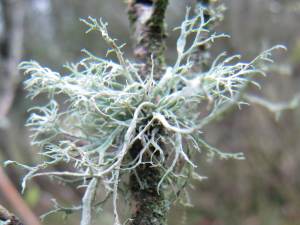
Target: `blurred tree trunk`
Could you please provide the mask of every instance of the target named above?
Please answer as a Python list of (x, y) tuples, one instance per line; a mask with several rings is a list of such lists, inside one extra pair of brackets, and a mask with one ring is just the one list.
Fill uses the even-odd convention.
[(1, 0), (3, 16), (3, 22), (4, 28), (2, 37), (0, 41), (0, 81), (1, 79), (0, 88), (0, 119), (5, 117), (9, 111), (13, 102), (15, 94), (15, 90), (19, 80), (18, 71), (18, 65), (22, 57), (23, 41), (24, 25), (23, 27), (24, 17), (24, 0)]
[[(24, 20), (25, 10), (24, 0), (0, 0), (1, 5), (3, 26), (3, 32), (0, 37), (0, 94), (0, 122), (3, 126), (3, 122), (7, 117), (13, 103), (17, 86), (19, 82), (18, 65), (21, 60), (23, 47)], [(36, 217), (24, 202), (16, 189), (7, 176), (2, 168), (0, 166), (0, 190), (14, 209), (28, 225), (40, 225), (39, 221)], [(9, 225), (23, 225), (14, 215), (10, 213), (0, 205), (0, 220), (4, 221), (8, 220), (10, 221)], [(5, 137), (7, 130), (5, 126), (3, 130), (1, 130), (0, 149), (5, 156), (10, 156), (10, 153), (7, 141)], [(15, 171), (11, 170), (10, 173), (11, 177), (17, 178)]]
[[(24, 29), (23, 25), (25, 12), (24, 5), (25, 4), (23, 0), (0, 0), (2, 12), (1, 18), (3, 26), (3, 31), (0, 37), (0, 107), (0, 136), (2, 137), (0, 140), (0, 146), (1, 152), (5, 158), (12, 158), (8, 142), (9, 138), (6, 138), (9, 136), (7, 126), (8, 126), (7, 117), (13, 103), (17, 86), (19, 82), (18, 67), (19, 62), (21, 61), (23, 45), (23, 37)], [(12, 175), (16, 174), (11, 170)], [(15, 175), (10, 177), (16, 177)]]
[[(17, 68), (22, 56), (23, 36), (24, 29), (23, 26), (25, 10), (24, 7), (24, 0), (0, 0), (2, 16), (3, 31), (0, 35), (0, 105), (0, 136), (2, 137), (0, 140), (0, 146), (1, 154), (6, 158), (11, 158), (12, 154), (10, 150), (9, 136), (9, 132), (7, 121), (8, 114), (13, 103), (14, 98), (17, 85), (19, 81), (18, 69)], [(19, 181), (16, 179), (18, 178), (17, 174), (12, 168), (9, 172), (10, 176), (14, 179), (14, 183)]]

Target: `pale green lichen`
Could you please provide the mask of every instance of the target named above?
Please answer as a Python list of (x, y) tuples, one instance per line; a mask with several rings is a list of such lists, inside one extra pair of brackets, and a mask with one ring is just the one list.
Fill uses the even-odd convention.
[[(107, 58), (100, 58), (85, 50), (86, 57), (77, 63), (72, 63), (65, 66), (69, 73), (62, 75), (42, 66), (34, 61), (24, 62), (19, 66), (29, 76), (25, 83), (25, 87), (31, 99), (43, 93), (48, 94), (50, 100), (48, 105), (41, 107), (34, 107), (26, 125), (32, 128), (32, 143), (40, 148), (45, 162), (35, 167), (21, 165), (29, 171), (23, 182), (24, 189), (28, 179), (38, 176), (54, 176), (82, 178), (82, 185), (88, 185), (85, 197), (88, 201), (83, 202), (83, 218), (87, 218), (94, 205), (94, 191), (99, 179), (101, 184), (107, 191), (107, 195), (113, 194), (115, 224), (120, 224), (117, 209), (117, 196), (121, 175), (135, 169), (138, 165), (150, 163), (157, 167), (161, 168), (164, 174), (158, 185), (157, 190), (171, 186), (180, 189), (186, 185), (187, 173), (191, 173), (197, 164), (190, 156), (193, 152), (199, 152), (206, 151), (209, 158), (217, 156), (222, 159), (244, 159), (244, 155), (240, 153), (225, 153), (207, 144), (201, 135), (201, 128), (221, 115), (225, 106), (234, 104), (238, 105), (242, 103), (239, 96), (246, 84), (256, 84), (251, 78), (256, 74), (265, 74), (256, 65), (262, 62), (270, 62), (271, 50), (283, 47), (277, 46), (264, 52), (252, 61), (248, 62), (239, 62), (240, 56), (227, 57), (222, 53), (212, 64), (208, 71), (200, 73), (192, 72), (193, 62), (191, 56), (198, 46), (212, 42), (218, 38), (227, 37), (227, 35), (212, 33), (205, 28), (213, 19), (205, 21), (202, 10), (199, 15), (191, 18), (188, 13), (182, 25), (178, 28), (181, 32), (177, 44), (178, 57), (173, 66), (169, 66), (159, 81), (153, 79), (154, 75), (154, 68), (146, 80), (142, 80), (139, 71), (140, 65), (126, 59), (123, 54), (122, 46), (109, 36), (106, 23), (90, 18), (83, 20), (90, 28), (87, 32), (98, 31), (111, 48), (108, 53), (114, 53), (117, 57), (117, 63)], [(45, 171), (49, 166), (63, 162), (74, 166), (76, 172), (62, 171)], [(140, 140), (144, 147), (136, 159), (131, 159), (127, 153), (136, 140)], [(67, 101), (60, 105), (57, 101), (57, 97), (62, 95), (67, 96)], [(143, 154), (151, 155), (151, 162), (143, 162)], [(199, 114), (205, 104), (210, 112), (204, 115)], [(191, 44), (187, 45), (189, 37), (193, 39)], [(194, 177), (203, 178), (192, 173)], [(183, 163), (180, 169), (177, 165)], [(89, 224), (86, 220), (83, 224)]]

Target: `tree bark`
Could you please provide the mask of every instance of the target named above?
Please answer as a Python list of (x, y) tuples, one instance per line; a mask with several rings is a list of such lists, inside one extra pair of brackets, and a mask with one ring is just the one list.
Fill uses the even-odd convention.
[[(167, 218), (168, 208), (167, 201), (165, 198), (164, 191), (162, 190), (158, 193), (157, 187), (162, 177), (163, 173), (160, 168), (156, 167), (152, 167), (151, 164), (147, 163), (136, 168), (135, 173), (131, 173), (130, 178), (130, 189), (134, 200), (134, 204), (132, 220), (130, 223), (132, 225), (165, 225), (167, 222)], [(136, 158), (143, 147), (142, 143), (138, 140), (133, 146), (130, 152), (132, 158)], [(145, 156), (144, 161), (150, 161)]]
[[(165, 67), (165, 60), (164, 56), (166, 32), (165, 29), (165, 12), (168, 4), (168, 0), (131, 0), (129, 3), (129, 8), (128, 12), (131, 25), (134, 32), (135, 45), (134, 54), (143, 64), (140, 74), (145, 80), (149, 76), (153, 63), (154, 65), (154, 79), (158, 80), (164, 71)], [(157, 189), (159, 181), (162, 179), (163, 173), (160, 168), (152, 167), (150, 163), (149, 163), (138, 166), (130, 176), (130, 189), (134, 200), (133, 213), (130, 224), (133, 225), (165, 225), (167, 221), (167, 216), (168, 208), (163, 189), (158, 193)], [(141, 141), (136, 141), (130, 150), (130, 154), (133, 159), (135, 159), (143, 148)], [(146, 155), (144, 159), (146, 161), (150, 161)]]
[(165, 28), (165, 12), (168, 4), (168, 0), (129, 0), (129, 9), (128, 11), (130, 23), (133, 30), (135, 43), (134, 54), (137, 59), (141, 60), (145, 64), (140, 74), (146, 79), (151, 70), (152, 62), (151, 56), (153, 58), (153, 62), (155, 66), (155, 79), (159, 79), (162, 73), (165, 66), (165, 60), (164, 56), (165, 44), (166, 33)]

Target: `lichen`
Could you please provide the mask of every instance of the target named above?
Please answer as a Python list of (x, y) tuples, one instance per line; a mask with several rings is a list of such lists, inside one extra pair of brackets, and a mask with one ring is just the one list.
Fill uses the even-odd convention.
[[(118, 61), (113, 61), (109, 58), (100, 58), (85, 50), (86, 57), (77, 63), (65, 65), (69, 73), (62, 75), (42, 66), (34, 61), (24, 62), (19, 66), (29, 77), (24, 83), (31, 99), (45, 92), (49, 97), (49, 103), (42, 107), (34, 107), (27, 124), (32, 130), (32, 143), (40, 148), (44, 161), (39, 165), (33, 167), (16, 163), (29, 171), (23, 180), (23, 190), (28, 179), (39, 176), (58, 177), (87, 187), (86, 200), (80, 206), (71, 208), (61, 207), (56, 204), (55, 212), (59, 211), (82, 210), (84, 214), (99, 205), (89, 193), (95, 193), (96, 181), (106, 190), (107, 198), (112, 196), (114, 207), (115, 225), (121, 225), (117, 206), (119, 187), (127, 181), (123, 175), (131, 174), (131, 190), (138, 203), (136, 218), (148, 211), (155, 221), (139, 221), (137, 224), (165, 224), (165, 214), (171, 203), (168, 199), (178, 197), (180, 190), (185, 187), (197, 166), (193, 154), (206, 152), (209, 159), (216, 157), (223, 159), (244, 159), (243, 153), (225, 153), (207, 144), (202, 135), (202, 128), (223, 113), (223, 108), (231, 104), (239, 105), (244, 104), (239, 97), (246, 84), (256, 84), (252, 78), (256, 74), (265, 74), (256, 64), (266, 61), (270, 62), (271, 51), (282, 46), (278, 46), (264, 52), (250, 62), (239, 62), (240, 56), (227, 56), (223, 53), (211, 63), (209, 70), (202, 73), (191, 71), (194, 63), (191, 59), (193, 52), (201, 45), (212, 42), (228, 35), (212, 33), (205, 28), (212, 20), (205, 21), (203, 10), (192, 18), (188, 12), (181, 26), (177, 28), (180, 32), (176, 47), (178, 56), (176, 62), (159, 71), (155, 69), (161, 62), (156, 62), (155, 55), (151, 57), (151, 69), (144, 80), (140, 68), (144, 65), (125, 59), (121, 46), (108, 34), (107, 23), (91, 18), (83, 20), (89, 27), (87, 32), (98, 31), (110, 47), (109, 53), (115, 54)], [(64, 163), (74, 167), (74, 171), (52, 171), (48, 169), (58, 163)], [(63, 94), (68, 100), (63, 104), (59, 104), (57, 98)], [(144, 175), (143, 177), (132, 177), (135, 172)], [(161, 24), (150, 29), (163, 29)], [(205, 106), (206, 114), (198, 113)], [(204, 40), (202, 34), (208, 34)], [(151, 26), (158, 21), (151, 21)], [(158, 73), (161, 79), (156, 80)], [(190, 46), (187, 40), (192, 40)], [(158, 7), (165, 7), (165, 3)], [(134, 150), (137, 146), (139, 151)]]

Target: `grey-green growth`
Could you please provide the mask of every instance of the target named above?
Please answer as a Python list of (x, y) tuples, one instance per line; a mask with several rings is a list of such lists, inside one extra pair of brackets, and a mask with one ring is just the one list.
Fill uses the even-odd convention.
[[(42, 66), (34, 61), (24, 62), (19, 66), (29, 76), (25, 83), (25, 87), (32, 99), (45, 92), (49, 97), (49, 103), (45, 106), (32, 108), (32, 113), (26, 125), (32, 129), (32, 143), (40, 148), (45, 161), (41, 164), (34, 167), (22, 165), (28, 172), (23, 181), (23, 191), (28, 179), (39, 176), (48, 176), (81, 179), (81, 186), (87, 186), (82, 205), (69, 209), (61, 208), (56, 202), (54, 211), (75, 210), (82, 210), (82, 225), (91, 223), (91, 211), (97, 203), (95, 189), (100, 186), (106, 190), (107, 196), (112, 196), (114, 207), (115, 225), (121, 224), (118, 214), (118, 188), (124, 181), (123, 176), (142, 164), (149, 163), (165, 172), (156, 188), (158, 193), (161, 189), (177, 191), (191, 177), (204, 178), (194, 173), (197, 164), (191, 155), (195, 152), (206, 152), (209, 158), (217, 157), (223, 159), (244, 159), (243, 153), (225, 153), (207, 144), (201, 135), (202, 127), (220, 116), (226, 106), (234, 104), (239, 105), (245, 103), (240, 101), (240, 92), (248, 84), (256, 84), (251, 78), (256, 74), (265, 74), (256, 65), (265, 62), (270, 62), (271, 51), (282, 46), (277, 46), (264, 52), (250, 62), (240, 62), (240, 56), (227, 56), (223, 53), (213, 61), (208, 71), (199, 73), (192, 72), (193, 62), (191, 56), (198, 46), (212, 42), (219, 38), (228, 37), (224, 34), (212, 33), (205, 27), (214, 20), (204, 21), (203, 10), (198, 15), (191, 18), (188, 12), (179, 29), (180, 33), (177, 43), (177, 59), (174, 65), (169, 65), (159, 81), (155, 81), (154, 67), (145, 81), (138, 73), (140, 65), (128, 60), (124, 56), (121, 45), (111, 38), (107, 30), (107, 23), (91, 18), (82, 21), (89, 26), (88, 32), (97, 31), (111, 48), (108, 52), (116, 55), (117, 61), (106, 58), (100, 58), (85, 50), (86, 57), (77, 63), (64, 65), (69, 72), (63, 75)], [(76, 172), (66, 171), (50, 171), (46, 169), (57, 163), (65, 163), (73, 166)], [(143, 148), (135, 159), (131, 158), (128, 152), (137, 139), (142, 142)], [(56, 101), (57, 95), (65, 95), (69, 99), (62, 105)], [(205, 104), (209, 109), (209, 113), (204, 116), (200, 113)], [(151, 160), (147, 162), (143, 161), (144, 155), (148, 155)], [(192, 37), (191, 45), (186, 41)]]

